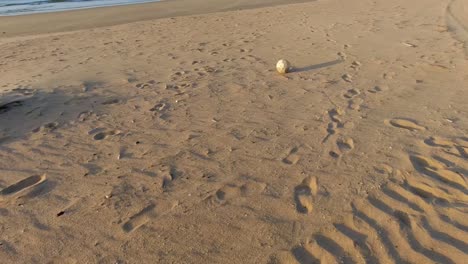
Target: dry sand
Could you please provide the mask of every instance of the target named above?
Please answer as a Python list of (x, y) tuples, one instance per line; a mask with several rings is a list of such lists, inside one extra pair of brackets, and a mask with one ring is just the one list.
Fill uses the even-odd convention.
[(167, 18), (179, 16), (211, 13), (215, 12), (228, 11), (279, 5), (287, 3), (291, 3), (309, 2), (314, 0), (162, 0), (159, 2), (152, 2), (143, 4), (96, 8), (70, 11), (17, 16), (13, 17), (0, 17), (0, 36), (9, 36), (39, 34), (66, 31), (82, 29), (94, 27), (100, 27), (159, 18)]
[[(153, 20), (62, 33), (25, 35), (11, 26), (0, 40), (0, 258), (2, 263), (419, 263), (466, 263), (468, 248), (468, 63), (465, 42), (468, 38), (468, 1), (464, 0), (385, 0), (325, 0), (307, 3)], [(274, 71), (275, 62), (282, 57), (294, 63), (295, 71), (282, 77)], [(94, 10), (72, 12), (86, 15)], [(50, 15), (62, 16), (70, 12)]]

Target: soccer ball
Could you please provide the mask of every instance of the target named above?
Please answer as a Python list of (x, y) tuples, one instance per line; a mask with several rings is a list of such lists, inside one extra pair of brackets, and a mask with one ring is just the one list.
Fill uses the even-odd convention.
[(276, 65), (276, 70), (277, 68), (278, 73), (283, 74), (287, 73), (291, 70), (291, 66), (290, 63), (286, 60), (284, 59), (282, 59), (278, 61)]

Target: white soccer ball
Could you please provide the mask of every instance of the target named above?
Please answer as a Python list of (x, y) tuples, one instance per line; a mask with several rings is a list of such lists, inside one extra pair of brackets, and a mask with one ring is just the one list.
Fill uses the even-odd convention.
[(278, 73), (283, 74), (287, 73), (291, 70), (291, 66), (290, 63), (286, 60), (284, 59), (282, 59), (278, 61), (276, 65), (276, 70), (277, 68)]

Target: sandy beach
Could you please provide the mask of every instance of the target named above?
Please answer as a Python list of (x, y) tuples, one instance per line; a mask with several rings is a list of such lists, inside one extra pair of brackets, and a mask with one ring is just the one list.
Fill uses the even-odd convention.
[[(468, 249), (468, 0), (376, 0), (260, 1), (169, 0), (164, 2), (0, 18), (0, 263), (263, 263), (267, 264), (360, 263), (467, 263)], [(291, 73), (279, 75), (274, 68), (279, 59), (286, 59), (294, 65)]]

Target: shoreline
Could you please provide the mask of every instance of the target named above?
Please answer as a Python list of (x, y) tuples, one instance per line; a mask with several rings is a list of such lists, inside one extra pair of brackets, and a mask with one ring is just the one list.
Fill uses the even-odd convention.
[[(103, 7), (123, 6), (127, 5), (140, 4), (156, 2), (162, 1), (160, 0), (140, 0), (137, 2), (117, 2), (112, 4), (90, 5), (79, 6), (71, 7), (66, 8), (66, 7), (50, 9), (46, 9), (41, 11), (33, 10), (29, 11), (25, 11), (4, 13), (0, 13), (0, 17), (11, 17), (25, 15), (39, 14), (52, 13), (77, 10), (88, 9)], [(0, 4), (0, 8), (2, 7)]]
[(311, 0), (295, 0), (291, 1), (279, 0), (268, 0), (264, 1), (258, 0), (253, 1), (241, 0), (235, 2), (224, 0), (220, 1), (212, 0), (205, 1), (195, 0), (169, 0), (167, 1), (141, 3), (126, 5), (107, 6), (45, 13), (28, 14), (13, 16), (4, 16), (0, 17), (0, 39), (11, 37), (55, 33), (111, 26), (141, 21), (182, 16), (204, 14), (227, 11), (241, 10), (288, 4), (311, 2)]

